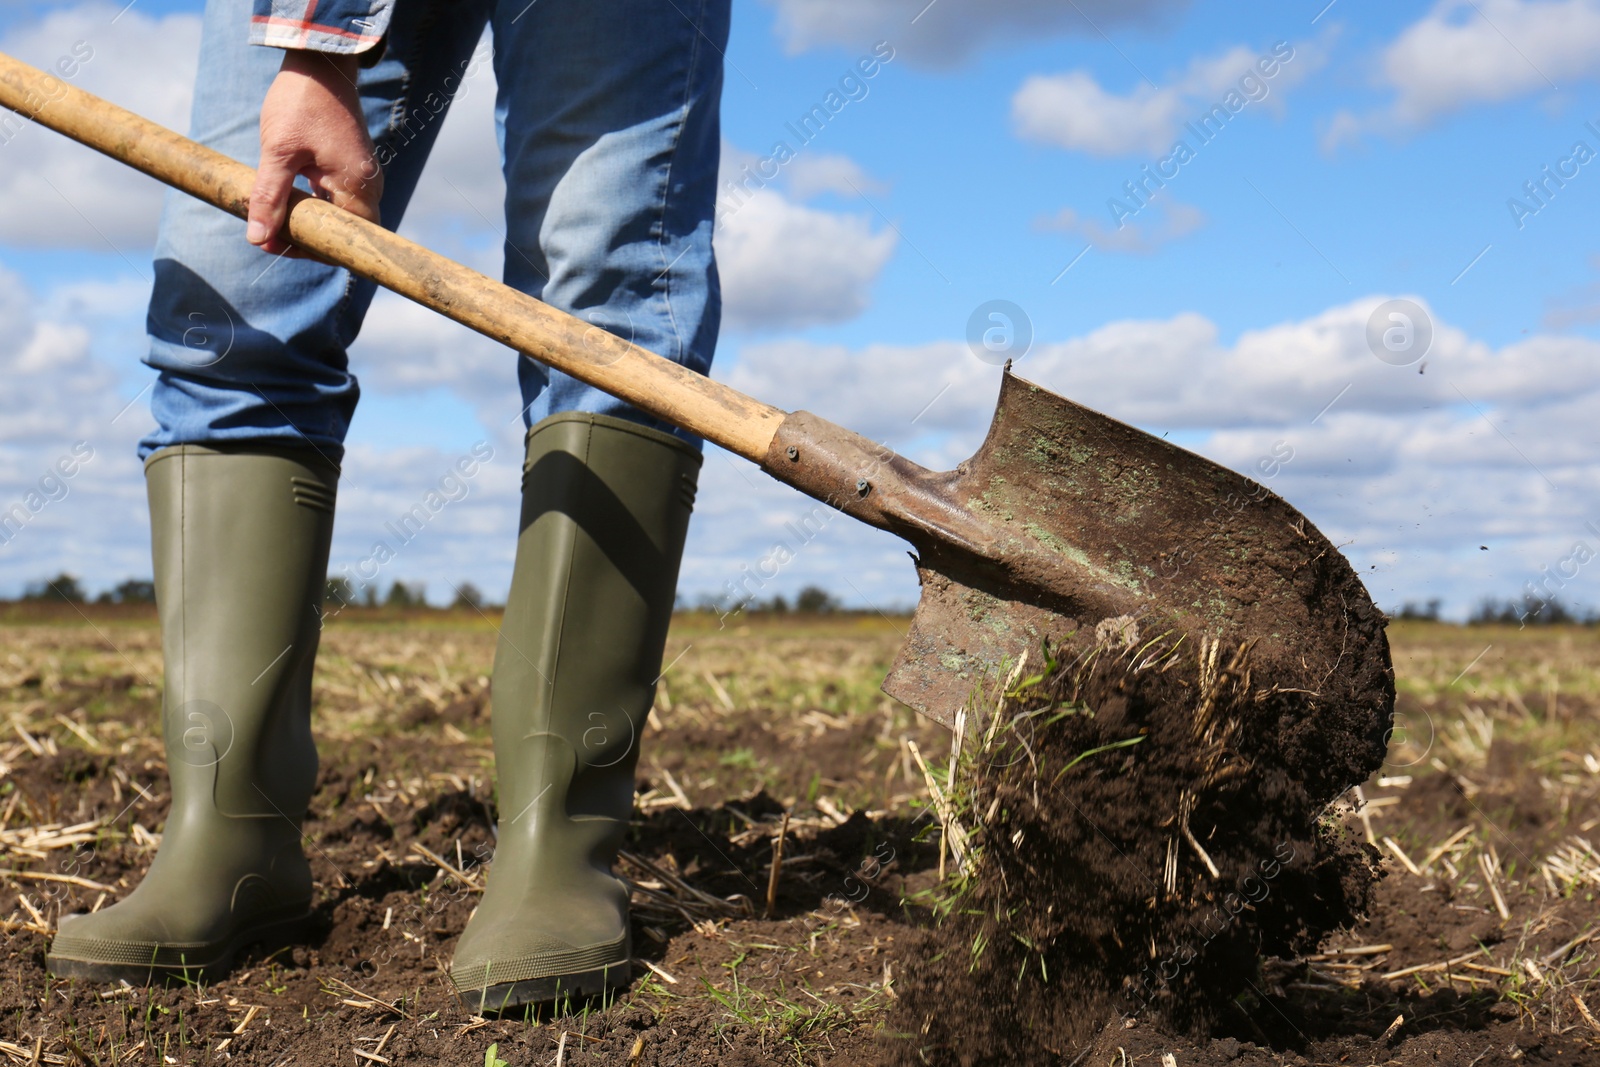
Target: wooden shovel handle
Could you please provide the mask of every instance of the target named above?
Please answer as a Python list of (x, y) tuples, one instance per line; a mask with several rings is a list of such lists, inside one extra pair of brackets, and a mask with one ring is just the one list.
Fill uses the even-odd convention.
[[(323, 201), (296, 192), (285, 229), (296, 244), (547, 365), (553, 367), (760, 465), (786, 413), (643, 349)], [(0, 104), (238, 217), (245, 218), (255, 174), (251, 168), (0, 52)]]

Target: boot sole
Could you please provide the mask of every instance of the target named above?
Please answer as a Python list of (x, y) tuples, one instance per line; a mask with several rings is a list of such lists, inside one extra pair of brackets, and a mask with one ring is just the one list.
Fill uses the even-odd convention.
[(497, 984), (482, 988), (457, 990), (465, 1006), (478, 1014), (499, 1013), (514, 1008), (563, 1000), (582, 1000), (625, 988), (632, 979), (631, 961), (625, 960), (618, 963), (585, 972)]
[[(47, 951), (45, 962), (47, 971), (55, 976), (111, 983), (124, 982), (138, 987), (158, 982), (190, 984), (217, 982), (232, 970), (235, 957), (243, 949), (256, 944), (276, 948), (305, 942), (313, 930), (313, 915), (308, 911), (303, 914), (257, 924), (242, 930), (223, 942), (182, 951), (210, 955), (204, 962), (132, 964), (59, 955)], [(170, 948), (154, 950), (169, 954), (177, 950)]]

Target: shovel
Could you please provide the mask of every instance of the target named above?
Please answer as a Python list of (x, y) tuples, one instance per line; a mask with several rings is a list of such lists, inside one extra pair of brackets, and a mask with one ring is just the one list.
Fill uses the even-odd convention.
[[(1263, 485), (1004, 371), (994, 418), (981, 449), (951, 472), (931, 472), (864, 437), (804, 411), (784, 412), (671, 362), (319, 200), (297, 192), (284, 230), (293, 243), (753, 462), (784, 484), (910, 543), (923, 593), (884, 691), (948, 727), (981, 691), (1043, 645), (1122, 644), (1174, 635), (1202, 647), (1248, 645), (1257, 688), (1301, 702), (1293, 717), (1310, 716), (1359, 743), (1335, 761), (1377, 766), (1392, 713), (1394, 691), (1384, 618), (1343, 556), (1305, 517)], [(0, 55), (0, 104), (234, 215), (245, 218), (255, 174), (250, 168), (8, 56)]]

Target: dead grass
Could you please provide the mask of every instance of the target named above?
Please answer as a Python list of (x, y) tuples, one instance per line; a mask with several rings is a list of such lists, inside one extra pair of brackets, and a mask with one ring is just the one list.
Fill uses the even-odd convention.
[[(1387, 768), (1347, 800), (1351, 823), (1385, 856), (1392, 884), (1480, 922), (1494, 937), (1469, 945), (1390, 942), (1358, 929), (1279, 973), (1284, 987), (1339, 996), (1373, 982), (1491, 995), (1516, 1007), (1526, 1028), (1600, 1037), (1600, 907), (1600, 630), (1577, 628), (1470, 628), (1401, 622), (1392, 628), (1401, 718)], [(781, 831), (786, 843), (777, 871), (782, 886), (846, 895), (814, 844), (859, 812), (915, 818), (929, 801), (929, 777), (941, 782), (951, 737), (877, 691), (900, 640), (901, 621), (859, 616), (729, 620), (694, 613), (676, 620), (639, 770), (641, 818), (716, 811), (730, 846), (769, 855)], [(158, 737), (160, 641), (150, 614), (93, 610), (0, 623), (0, 917), (5, 937), (44, 937), (64, 907), (92, 907), (125, 891), (71, 857), (120, 849), (132, 865), (155, 850), (164, 785)], [(869, 914), (835, 904), (766, 923), (767, 862), (736, 892), (705, 892), (705, 873), (659, 855), (625, 859), (637, 906), (664, 940), (625, 1004), (661, 1020), (709, 1010), (720, 1047), (748, 1038), (778, 1061), (815, 1062), (851, 1034), (876, 1027), (893, 992), (892, 945), (878, 944)], [(443, 754), (426, 766), (402, 758), (375, 762), (345, 803), (398, 825), (446, 794), (492, 802), (488, 677), (496, 639), (495, 617), (459, 612), (396, 617), (353, 612), (328, 624), (318, 665), (316, 731), (327, 745), (382, 747), (386, 738), (422, 739)], [(287, 979), (264, 967), (219, 999), (201, 991), (122, 996), (147, 1035), (107, 1053), (92, 1034), (15, 1015), (0, 1022), (0, 1063), (157, 1062), (181, 1056), (166, 1012), (181, 1012), (214, 1055), (233, 1050), (265, 1021), (244, 1005), (267, 1002)], [(371, 1020), (358, 1051), (393, 1058), (396, 1042), (431, 1011), (452, 1011), (437, 988), (405, 1002), (368, 993), (354, 980), (327, 1007)], [(346, 869), (351, 878), (410, 863), (429, 873), (424, 893), (477, 892), (480, 868), (460, 839), (423, 841), (427, 854), (376, 846)], [(106, 763), (104, 802), (70, 789), (49, 793), (16, 789), (13, 772), (38, 759)], [(522, 1041), (513, 1057), (507, 1031), (457, 1015), (458, 1040), (475, 1063), (492, 1037), (512, 1063), (552, 1061), (560, 1036)], [(372, 936), (449, 952), (402, 908)], [(842, 953), (859, 954), (876, 977), (852, 986), (814, 977)], [(567, 1063), (601, 1056), (593, 1040), (568, 1037)], [(374, 998), (417, 1016), (411, 1021), (342, 1003)], [(629, 1063), (629, 1045), (607, 1062)]]
[(1600, 1032), (1589, 1020), (1600, 991), (1600, 855), (1593, 848), (1600, 812), (1600, 629), (1577, 627), (1527, 629), (1398, 623), (1391, 628), (1399, 694), (1396, 731), (1386, 769), (1346, 799), (1352, 824), (1384, 855), (1392, 884), (1386, 892), (1439, 901), (1442, 907), (1479, 917), (1477, 944), (1418, 958), (1419, 946), (1360, 945), (1360, 936), (1344, 939), (1309, 961), (1313, 982), (1353, 989), (1372, 977), (1409, 984), (1424, 994), (1449, 987), (1461, 993), (1488, 992), (1518, 1007), (1524, 1027), (1556, 1034)]

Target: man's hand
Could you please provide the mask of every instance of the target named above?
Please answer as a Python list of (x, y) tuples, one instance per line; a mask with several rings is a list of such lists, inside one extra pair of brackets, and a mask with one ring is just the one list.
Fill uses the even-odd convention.
[(361, 109), (355, 84), (359, 61), (357, 57), (305, 51), (289, 51), (264, 101), (260, 118), (261, 161), (249, 204), (247, 239), (271, 254), (291, 253), (293, 246), (279, 235), (286, 218), (290, 191), (297, 176), (305, 176), (315, 195), (370, 221), (378, 222), (383, 179)]

